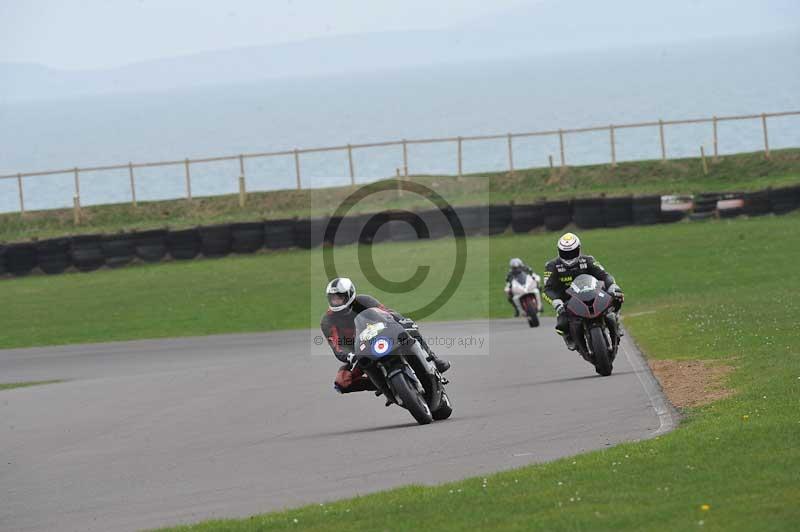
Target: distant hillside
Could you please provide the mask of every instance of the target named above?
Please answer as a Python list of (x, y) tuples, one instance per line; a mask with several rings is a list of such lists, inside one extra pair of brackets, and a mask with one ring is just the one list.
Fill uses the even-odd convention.
[(311, 77), (449, 63), (460, 63), (611, 47), (636, 46), (765, 33), (773, 35), (779, 32), (800, 34), (800, 4), (794, 0), (774, 0), (768, 3), (744, 0), (733, 8), (727, 0), (679, 0), (667, 3), (642, 2), (638, 0), (618, 0), (614, 2), (545, 0), (539, 3), (525, 5), (445, 31), (415, 31), (372, 33), (317, 39), (287, 44), (231, 49), (137, 63), (106, 70), (63, 71), (32, 64), (0, 63), (0, 102), (64, 98), (103, 93), (157, 91), (196, 86), (243, 82), (274, 78)]

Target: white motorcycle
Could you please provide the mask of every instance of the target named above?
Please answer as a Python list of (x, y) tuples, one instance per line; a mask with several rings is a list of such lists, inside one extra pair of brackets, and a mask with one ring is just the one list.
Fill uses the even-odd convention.
[(521, 271), (516, 273), (504, 290), (507, 296), (510, 296), (520, 315), (527, 318), (530, 327), (538, 327), (540, 323), (539, 320), (539, 314), (542, 310), (542, 301), (539, 286), (541, 279), (538, 275)]

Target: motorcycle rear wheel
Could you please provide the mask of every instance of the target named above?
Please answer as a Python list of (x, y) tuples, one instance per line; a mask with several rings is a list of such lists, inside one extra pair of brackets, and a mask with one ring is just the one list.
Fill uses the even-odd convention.
[(602, 376), (610, 376), (612, 372), (613, 368), (609, 355), (608, 349), (603, 331), (601, 327), (595, 327), (590, 330), (591, 344), (594, 357), (596, 371)]
[(420, 425), (430, 424), (433, 420), (433, 416), (424, 398), (410, 381), (404, 372), (400, 372), (391, 377), (390, 384), (395, 396), (401, 400), (402, 406), (406, 408)]

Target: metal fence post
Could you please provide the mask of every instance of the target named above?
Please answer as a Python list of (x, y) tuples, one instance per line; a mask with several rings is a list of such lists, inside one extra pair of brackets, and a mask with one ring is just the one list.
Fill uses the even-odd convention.
[(191, 179), (190, 172), (190, 162), (188, 158), (184, 160), (185, 164), (185, 173), (186, 187), (187, 201), (191, 201), (192, 199)]
[(403, 157), (403, 173), (404, 177), (408, 178), (408, 162), (407, 143), (406, 139), (402, 139)]
[(352, 151), (352, 147), (349, 143), (347, 146), (350, 177), (351, 186), (355, 186), (355, 177), (353, 157)]
[(460, 135), (457, 139), (457, 160), (458, 176), (459, 178), (463, 176), (462, 148), (463, 139)]
[(25, 210), (24, 197), (23, 186), (21, 173), (17, 173), (17, 177), (19, 196), (20, 208), (20, 212), (23, 216), (25, 214)]
[(713, 126), (713, 162), (718, 162), (718, 120), (715, 115), (712, 120)]
[(615, 130), (613, 124), (609, 126), (610, 136), (611, 158), (612, 163), (612, 167), (617, 167), (616, 161), (615, 138)]
[(136, 191), (135, 186), (135, 181), (133, 167), (132, 162), (129, 162), (128, 166), (129, 172), (130, 183), (132, 203), (133, 207), (137, 207)]
[(766, 114), (762, 112), (761, 116), (763, 132), (764, 139), (765, 155), (765, 159), (770, 159), (770, 153), (768, 139), (768, 131), (767, 127)]
[(559, 128), (558, 133), (559, 137), (560, 149), (561, 167), (564, 168), (565, 166), (565, 156), (564, 143), (563, 130)]
[(301, 176), (300, 165), (299, 152), (296, 147), (294, 150), (294, 155), (296, 175), (296, 186), (297, 190), (301, 190)]
[(512, 134), (508, 132), (507, 137), (508, 153), (509, 167), (510, 173), (513, 175), (515, 171), (514, 166), (513, 155), (513, 151)]
[(661, 155), (662, 162), (666, 161), (666, 157), (665, 140), (664, 133), (663, 120), (659, 118), (659, 133), (660, 137)]

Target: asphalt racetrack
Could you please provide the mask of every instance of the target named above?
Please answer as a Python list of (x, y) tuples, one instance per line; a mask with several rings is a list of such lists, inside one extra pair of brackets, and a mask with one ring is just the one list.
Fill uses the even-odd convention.
[(0, 382), (64, 379), (61, 383), (0, 391), (0, 530), (130, 530), (252, 514), (372, 492), (411, 483), (438, 483), (553, 459), (630, 440), (647, 438), (672, 428), (674, 417), (632, 343), (624, 342), (611, 377), (601, 378), (576, 353), (568, 352), (553, 331), (553, 319), (544, 319), (540, 329), (529, 329), (522, 320), (476, 321), (422, 324), (425, 337), (438, 337), (436, 351), (453, 362), (448, 389), (454, 408), (452, 419), (421, 427), (399, 406), (388, 407), (370, 392), (338, 396), (331, 387), (338, 364), (325, 346), (314, 343), (317, 330), (0, 351)]

